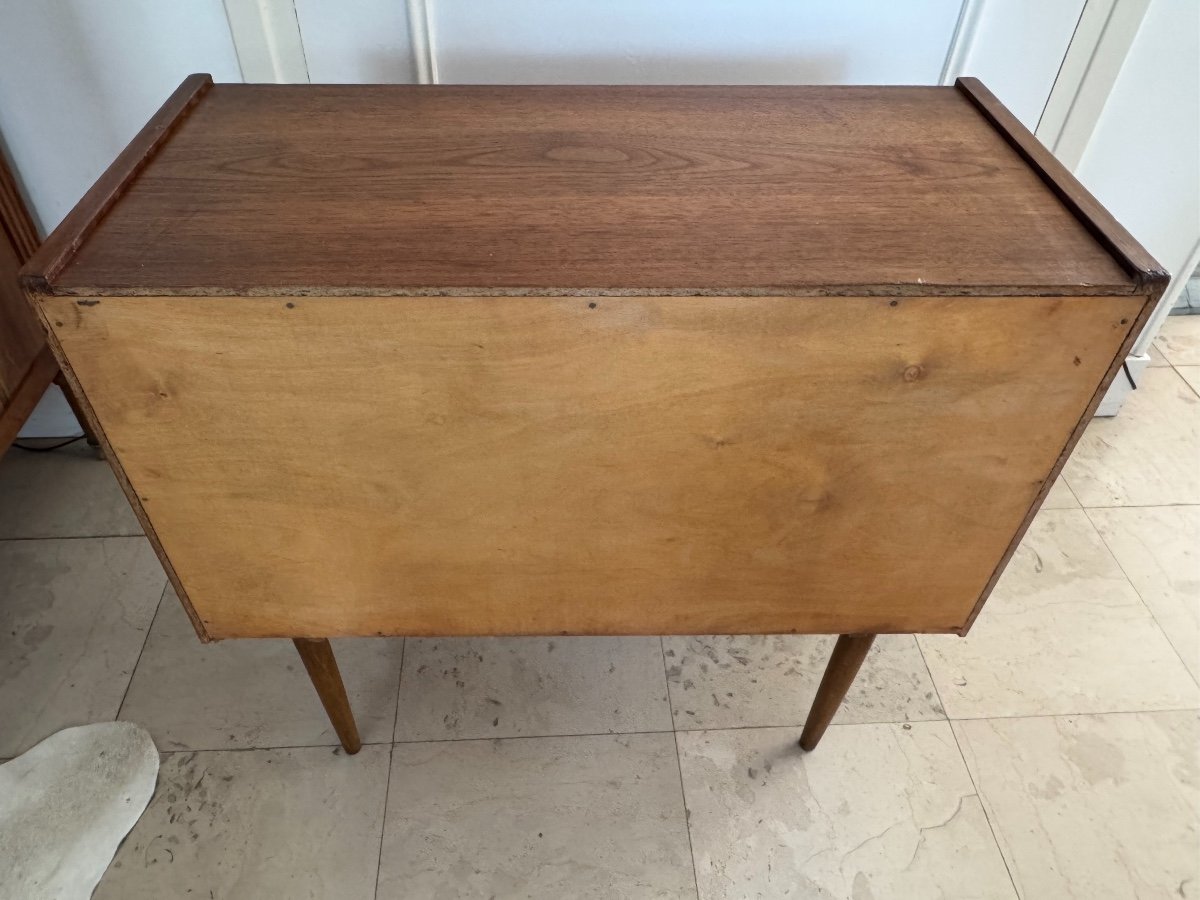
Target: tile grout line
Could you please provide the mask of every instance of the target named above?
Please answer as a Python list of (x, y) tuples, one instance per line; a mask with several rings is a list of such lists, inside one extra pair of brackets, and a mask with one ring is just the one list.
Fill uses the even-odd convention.
[(1087, 504), (1081, 503), (1080, 508), (1085, 510), (1092, 509), (1119, 509), (1142, 508), (1173, 508), (1197, 506), (1200, 504), (1183, 502), (1170, 503), (1148, 504), (1143, 503), (1135, 504), (1117, 504), (1109, 505)]
[(388, 757), (380, 832), (379, 848), (373, 897), (378, 900), (379, 883), (382, 864), (382, 855), (387, 826), (388, 806), (390, 791), (390, 781), (393, 765), (396, 729), (398, 724), (399, 712), (400, 692), (402, 683), (404, 658), (407, 645), (407, 637), (402, 639), (399, 669), (397, 680), (397, 695), (394, 708), (393, 731), (392, 740), (388, 746)]
[(145, 538), (145, 533), (135, 533), (131, 534), (107, 534), (65, 535), (45, 535), (0, 537), (0, 543), (12, 542), (47, 541), (86, 540), (124, 538)]
[(397, 743), (396, 735), (399, 721), (400, 703), (400, 696), (403, 680), (403, 667), (407, 646), (408, 636), (402, 638), (401, 653), (399, 672), (397, 680), (397, 695), (394, 708), (393, 731), (391, 742), (393, 744)]
[(1065, 472), (1065, 463), (1064, 465), (1064, 470), (1060, 472), (1059, 477), (1070, 495), (1080, 507), (1078, 508), (1083, 508), (1082, 503), (1071, 486)]
[[(1176, 366), (1172, 362), (1171, 368), (1191, 391), (1198, 397), (1200, 397), (1200, 388), (1195, 386), (1186, 378), (1183, 375)], [(1190, 368), (1192, 366), (1183, 366), (1186, 368)]]
[(1063, 718), (1093, 716), (1131, 715), (1139, 715), (1163, 713), (1193, 713), (1200, 712), (1200, 706), (1190, 706), (1147, 709), (1102, 710), (1044, 713), (1027, 713), (999, 715), (964, 716), (948, 719), (952, 722), (990, 721), (991, 720), (1004, 721), (1025, 719)]
[(664, 638), (660, 634), (659, 638), (661, 659), (663, 664), (664, 684), (667, 695), (668, 710), (671, 720), (672, 728), (671, 732), (674, 746), (679, 783), (683, 805), (685, 831), (687, 835), (689, 848), (689, 856), (691, 863), (696, 899), (700, 900), (700, 894), (698, 884), (698, 875), (691, 831), (690, 814), (686, 796), (686, 790), (682, 773), (682, 764), (680, 756), (678, 741), (678, 731), (675, 724), (674, 709), (670, 687), (670, 680), (665, 652)]
[[(998, 715), (899, 720), (884, 720), (830, 724), (830, 728), (852, 728), (864, 726), (899, 725), (909, 724), (920, 725), (942, 722), (958, 722), (1121, 715), (1139, 715), (1165, 713), (1200, 713), (1200, 707), (1172, 707), (1168, 708), (1133, 710), (1108, 710), (1035, 714)], [(660, 735), (674, 733), (664, 730), (516, 735), (504, 737), (451, 738), (396, 741), (395, 745), (431, 744), (601, 737), (618, 737), (634, 735)], [(238, 747), (178, 748), (158, 751), (162, 753), (193, 753), (248, 752), (278, 750), (337, 749), (341, 744), (335, 743)], [(762, 730), (797, 729), (795, 724), (758, 725), (711, 728), (683, 729), (683, 734)], [(363, 746), (388, 746), (389, 742), (385, 741), (363, 741)]]
[(143, 656), (154, 624), (161, 609), (162, 603), (170, 589), (170, 581), (166, 579), (154, 612), (146, 628), (146, 632), (135, 663), (131, 669), (128, 681), (119, 704), (115, 719), (119, 720), (121, 715), (138, 668)]
[(1132, 588), (1147, 612), (1193, 682), (1200, 688), (1200, 682), (1187, 664), (1179, 650), (1157, 617), (1154, 611), (1146, 601), (1141, 592), (1131, 578), (1102, 531), (1085, 509), (1085, 516), (1107, 551), (1117, 566), (1126, 582)]
[(916, 641), (914, 635), (914, 641), (917, 645), (919, 653), (937, 697), (939, 705), (946, 716), (947, 723), (976, 796), (984, 813), (995, 846), (1005, 868), (1016, 898), (1020, 899), (1022, 895), (1015, 882), (1008, 860), (1000, 843), (988, 809), (970, 766), (966, 759), (953, 722), (950, 718), (947, 708), (941, 697), (940, 690), (929, 666), (919, 641)]

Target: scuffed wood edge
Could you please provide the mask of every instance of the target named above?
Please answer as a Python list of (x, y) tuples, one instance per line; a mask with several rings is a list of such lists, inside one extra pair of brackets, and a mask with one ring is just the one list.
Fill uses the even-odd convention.
[(37, 311), (47, 335), (48, 345), (103, 451), (105, 457), (144, 531), (200, 640), (206, 643), (214, 640), (194, 608), (144, 508), (140, 497), (132, 485), (121, 463), (120, 457), (112, 445), (65, 353), (50, 319), (50, 313), (45, 303), (26, 286), (30, 302)]
[(245, 285), (238, 287), (203, 285), (141, 286), (124, 284), (91, 285), (61, 284), (54, 287), (54, 296), (111, 297), (352, 297), (615, 297), (832, 297), (1003, 297), (1125, 296), (1142, 293), (1130, 280), (1117, 284), (1015, 285), (993, 285), (937, 284), (910, 282), (810, 286), (780, 285), (681, 287), (537, 287), (521, 286), (465, 287), (461, 286), (297, 285)]
[(1132, 278), (1136, 293), (1163, 293), (1170, 276), (1155, 259), (1075, 177), (992, 93), (979, 79), (972, 77), (959, 77), (954, 84), (992, 126), (1035, 172), (1055, 195)]
[(193, 74), (186, 78), (24, 265), (20, 272), (21, 283), (30, 294), (54, 294), (53, 280), (68, 264), (100, 222), (184, 119), (192, 108), (198, 104), (213, 84), (211, 74)]
[(1121, 370), (1131, 348), (1154, 310), (1161, 295), (1161, 289), (1147, 295), (1137, 315), (1131, 324), (1106, 373), (1081, 417), (1076, 424), (1013, 537), (963, 625), (956, 632), (964, 637), (969, 631), (1040, 509), (1043, 503), (1095, 413), (1117, 374)]

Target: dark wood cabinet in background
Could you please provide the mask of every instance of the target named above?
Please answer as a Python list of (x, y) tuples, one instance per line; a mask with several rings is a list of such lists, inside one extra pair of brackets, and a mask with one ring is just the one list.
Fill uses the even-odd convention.
[[(62, 381), (60, 370), (46, 342), (44, 331), (18, 282), (18, 270), (39, 246), (37, 230), (17, 188), (14, 176), (4, 159), (0, 157), (0, 297), (0, 454), (6, 451), (50, 384), (58, 380), (74, 410), (73, 396)], [(85, 417), (76, 409), (76, 418), (83, 424)], [(89, 432), (89, 442), (95, 444)]]

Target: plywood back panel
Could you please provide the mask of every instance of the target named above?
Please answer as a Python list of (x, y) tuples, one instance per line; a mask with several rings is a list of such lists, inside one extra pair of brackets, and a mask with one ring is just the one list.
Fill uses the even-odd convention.
[(1146, 300), (1145, 296), (1098, 298), (349, 297), (43, 298), (43, 310), (203, 625), (212, 637), (265, 636), (948, 631), (963, 625)]

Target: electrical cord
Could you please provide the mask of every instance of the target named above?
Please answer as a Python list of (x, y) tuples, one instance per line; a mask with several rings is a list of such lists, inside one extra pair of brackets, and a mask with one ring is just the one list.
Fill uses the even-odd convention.
[(46, 446), (33, 446), (15, 442), (10, 446), (29, 452), (48, 452), (60, 449), (84, 439), (85, 434), (81, 434), (75, 437), (67, 439), (58, 443)]

